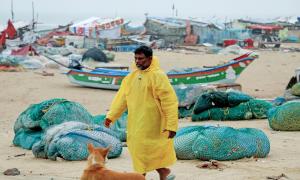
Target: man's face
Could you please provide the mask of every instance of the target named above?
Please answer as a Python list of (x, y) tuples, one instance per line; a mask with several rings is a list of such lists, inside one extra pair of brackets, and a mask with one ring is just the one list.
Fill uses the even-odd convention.
[(135, 54), (135, 61), (137, 68), (141, 69), (139, 70), (144, 70), (148, 68), (151, 64), (152, 56), (148, 57), (147, 57), (142, 53), (140, 54)]

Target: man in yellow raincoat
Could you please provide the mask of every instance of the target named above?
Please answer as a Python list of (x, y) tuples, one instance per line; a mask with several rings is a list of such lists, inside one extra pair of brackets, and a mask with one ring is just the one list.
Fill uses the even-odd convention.
[(166, 74), (160, 69), (159, 65), (158, 58), (151, 55), (153, 54), (152, 49), (146, 46), (141, 46), (135, 50), (135, 69), (123, 79), (121, 86), (112, 103), (110, 110), (107, 114), (105, 122), (105, 126), (108, 127), (118, 119), (127, 108), (128, 112), (127, 137), (128, 148), (133, 161), (133, 168), (139, 173), (146, 175), (147, 172), (155, 170), (159, 173), (161, 180), (167, 180), (176, 178), (167, 167), (176, 162), (176, 154), (175, 154), (173, 138), (176, 134), (178, 126), (178, 103), (176, 95), (172, 87)]

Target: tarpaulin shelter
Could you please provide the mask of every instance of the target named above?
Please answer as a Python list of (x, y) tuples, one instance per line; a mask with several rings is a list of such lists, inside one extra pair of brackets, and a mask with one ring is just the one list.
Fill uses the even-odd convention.
[(6, 41), (6, 31), (2, 31), (0, 35), (0, 47), (3, 47), (5, 45)]
[(12, 50), (11, 55), (16, 55), (25, 56), (29, 54), (30, 53), (32, 53), (32, 55), (38, 55), (38, 54), (34, 48), (30, 45), (28, 45), (26, 46), (16, 50)]
[(146, 34), (149, 35), (157, 37), (159, 39), (163, 39), (167, 45), (170, 44), (183, 44), (184, 42), (184, 38), (185, 38), (187, 34), (186, 29), (186, 22), (182, 23), (177, 21), (177, 19), (173, 18), (167, 18), (151, 17), (147, 17), (146, 21), (145, 21), (144, 25), (146, 29)]
[(17, 36), (17, 32), (14, 26), (10, 20), (8, 20), (7, 29), (6, 27), (6, 32), (8, 36), (9, 39), (13, 39)]
[(70, 32), (66, 31), (57, 31), (53, 30), (55, 31), (50, 32), (42, 37), (43, 38), (38, 39), (37, 42), (40, 45), (44, 45), (44, 46), (48, 44), (51, 39), (56, 36), (67, 36), (71, 34)]
[(145, 21), (144, 25), (146, 29), (146, 34), (154, 36), (165, 40), (166, 44), (182, 44), (185, 42), (189, 42), (186, 44), (193, 44), (197, 43), (198, 44), (207, 43), (216, 44), (223, 41), (225, 39), (245, 39), (250, 37), (249, 30), (234, 30), (222, 29), (214, 23), (209, 23), (193, 20), (174, 18), (167, 18), (147, 17), (146, 21)]
[(124, 19), (122, 18), (117, 18), (111, 19), (107, 18), (105, 19), (97, 17), (92, 17), (90, 18), (85, 20), (74, 24), (70, 27), (70, 31), (75, 34), (94, 38), (100, 38), (115, 39), (119, 39), (121, 35), (121, 27), (124, 23)]
[(275, 25), (250, 25), (245, 28), (252, 29), (259, 29), (267, 31), (279, 30), (283, 29), (283, 27)]

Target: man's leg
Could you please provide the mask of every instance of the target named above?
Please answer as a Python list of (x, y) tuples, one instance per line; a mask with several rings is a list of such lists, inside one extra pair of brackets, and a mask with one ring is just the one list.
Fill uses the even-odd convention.
[(157, 169), (155, 170), (159, 173), (160, 179), (161, 180), (167, 180), (167, 176), (171, 173), (170, 169), (166, 168), (159, 168), (161, 169)]

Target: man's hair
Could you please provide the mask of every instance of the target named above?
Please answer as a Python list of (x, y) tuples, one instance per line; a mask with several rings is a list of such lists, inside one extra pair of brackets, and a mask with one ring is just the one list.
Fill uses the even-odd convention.
[(142, 46), (138, 47), (137, 49), (135, 49), (134, 53), (137, 54), (143, 54), (147, 57), (151, 57), (153, 54), (153, 52), (151, 48), (147, 46)]

